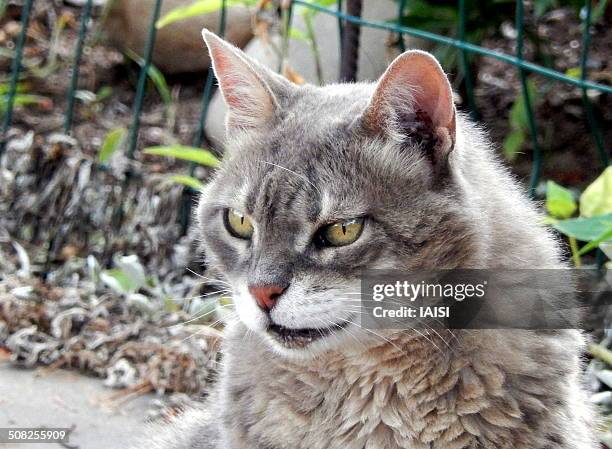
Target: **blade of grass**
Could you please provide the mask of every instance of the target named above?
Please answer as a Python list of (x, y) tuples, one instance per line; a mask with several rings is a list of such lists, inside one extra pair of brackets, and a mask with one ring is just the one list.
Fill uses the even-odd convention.
[[(31, 94), (17, 94), (14, 99), (14, 106), (42, 105), (47, 104), (51, 101), (50, 98), (43, 96)], [(0, 111), (5, 111), (7, 102), (8, 100), (6, 95), (0, 95)]]
[[(220, 10), (222, 7), (222, 0), (200, 0), (188, 5), (179, 7), (172, 10), (158, 20), (155, 26), (159, 29), (175, 22), (202, 15), (211, 13)], [(235, 0), (227, 0), (227, 6), (242, 2)]]
[(99, 155), (99, 163), (106, 163), (114, 153), (118, 149), (119, 149), (125, 140), (127, 133), (127, 129), (121, 127), (110, 130), (106, 135), (103, 142)]
[(211, 152), (207, 150), (198, 148), (180, 145), (172, 145), (168, 146), (149, 147), (144, 150), (144, 154), (149, 154), (168, 157), (194, 162), (201, 165), (211, 167), (218, 167), (220, 162), (218, 158)]
[[(171, 93), (165, 78), (161, 71), (152, 65), (150, 65), (147, 74), (150, 80), (153, 82), (161, 97), (163, 102), (167, 105), (171, 104), (172, 100)], [(127, 57), (137, 63), (140, 67), (144, 66), (145, 60), (130, 49), (126, 49), (125, 53)]]
[[(28, 91), (29, 87), (27, 84), (23, 83), (18, 83), (16, 88), (16, 92), (19, 93), (23, 93)], [(2, 95), (7, 94), (9, 90), (9, 86), (8, 83), (0, 83), (0, 95)]]
[(602, 243), (612, 239), (612, 228), (603, 233), (597, 238), (588, 243), (584, 246), (578, 251), (578, 255), (583, 255), (595, 249)]
[(169, 180), (175, 183), (181, 184), (183, 185), (199, 191), (204, 187), (204, 184), (196, 178), (188, 175), (173, 175), (168, 177)]
[(588, 348), (590, 353), (596, 358), (603, 361), (609, 365), (612, 365), (612, 351), (598, 344), (590, 344)]

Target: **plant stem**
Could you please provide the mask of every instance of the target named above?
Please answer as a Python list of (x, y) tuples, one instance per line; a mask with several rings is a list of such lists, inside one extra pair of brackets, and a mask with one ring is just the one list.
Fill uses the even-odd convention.
[(573, 237), (569, 237), (569, 242), (572, 255), (572, 259), (576, 268), (578, 268), (582, 266), (581, 259), (577, 242), (575, 238)]
[(307, 13), (304, 14), (304, 22), (306, 27), (309, 40), (315, 62), (315, 66), (317, 78), (319, 85), (323, 85), (323, 76), (321, 64), (319, 48), (316, 39), (312, 23), (312, 14)]
[(612, 365), (612, 351), (598, 344), (590, 344), (588, 347), (590, 354), (596, 358), (603, 361), (609, 365)]
[(288, 8), (282, 8), (282, 21), (283, 27), (281, 48), (278, 69), (278, 73), (282, 73), (285, 64), (287, 59), (289, 46), (289, 33), (291, 25), (291, 20), (292, 10)]

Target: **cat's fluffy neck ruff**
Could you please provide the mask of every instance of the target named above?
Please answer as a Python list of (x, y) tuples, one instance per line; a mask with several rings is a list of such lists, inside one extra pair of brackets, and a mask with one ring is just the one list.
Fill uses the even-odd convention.
[[(509, 448), (541, 448), (559, 436), (558, 424), (586, 416), (585, 398), (567, 379), (578, 374), (579, 364), (568, 352), (576, 349), (576, 334), (572, 331), (560, 333), (542, 333), (536, 346), (533, 333), (528, 331), (456, 331), (453, 336), (448, 332), (420, 337), (408, 331), (369, 348), (349, 354), (330, 353), (314, 359), (310, 363), (289, 361), (274, 355), (256, 337), (246, 341), (243, 327), (238, 323), (229, 331), (227, 346), (227, 367), (221, 380), (230, 395), (225, 398), (233, 400), (232, 392), (248, 392), (248, 399), (234, 404), (233, 410), (240, 409), (243, 423), (256, 418), (259, 423), (245, 430), (254, 432), (250, 441), (267, 440), (293, 447), (317, 449), (378, 447), (383, 448), (477, 447), (478, 441)], [(572, 401), (572, 413), (559, 421), (552, 419), (559, 401)], [(573, 437), (582, 444), (555, 447), (587, 448), (591, 442), (589, 434), (577, 434)], [(247, 367), (266, 359), (265, 367), (259, 362), (257, 375), (252, 377)], [(277, 420), (282, 415), (282, 431)], [(524, 351), (528, 343), (534, 350)], [(535, 424), (539, 428), (537, 433), (532, 432)]]

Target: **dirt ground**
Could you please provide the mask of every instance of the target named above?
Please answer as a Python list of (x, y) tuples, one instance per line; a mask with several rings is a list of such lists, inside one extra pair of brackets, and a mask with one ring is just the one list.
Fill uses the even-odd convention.
[[(540, 75), (528, 75), (536, 84), (538, 93), (536, 97), (536, 119), (539, 135), (539, 143), (545, 155), (541, 179), (552, 179), (565, 186), (582, 187), (594, 179), (602, 169), (591, 132), (584, 114), (581, 89), (559, 82), (549, 80)], [(495, 144), (501, 145), (509, 130), (508, 114), (520, 90), (517, 70), (500, 61), (489, 58), (479, 58), (476, 63), (479, 67), (475, 93), (481, 124), (488, 130)], [(552, 11), (537, 21), (528, 19), (528, 26), (541, 40), (539, 48), (528, 42), (525, 49), (525, 58), (530, 61), (545, 60), (554, 60), (554, 68), (564, 74), (579, 67), (582, 48), (582, 25), (573, 9), (567, 8)], [(612, 37), (612, 25), (608, 19), (604, 19), (591, 27), (591, 41), (587, 66), (590, 80), (606, 85), (612, 84), (612, 66), (610, 57)], [(609, 95), (590, 91), (589, 97), (609, 156), (611, 149), (609, 143), (612, 138), (612, 103)], [(512, 54), (516, 52), (515, 31), (511, 24), (507, 23), (501, 29), (500, 35), (484, 39), (483, 46)], [(530, 139), (512, 165), (513, 171), (521, 178), (526, 177), (531, 168), (532, 156)]]

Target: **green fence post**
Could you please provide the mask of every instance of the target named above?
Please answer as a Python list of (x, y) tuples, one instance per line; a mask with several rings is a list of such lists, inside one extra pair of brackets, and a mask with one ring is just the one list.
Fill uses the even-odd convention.
[(141, 68), (138, 82), (133, 114), (132, 125), (130, 131), (129, 141), (127, 155), (129, 159), (133, 159), (134, 154), (137, 144), (140, 125), (140, 118), (146, 86), (147, 77), (151, 64), (152, 54), (155, 43), (156, 33), (156, 23), (159, 17), (161, 8), (162, 0), (156, 0), (151, 17), (144, 53), (144, 63)]
[[(528, 124), (533, 146), (533, 159), (530, 183), (530, 194), (534, 196), (537, 185), (540, 176), (542, 161), (542, 156), (537, 137), (537, 129), (529, 93), (526, 74), (522, 66), (519, 66), (518, 71), (521, 86), (521, 90), (524, 101)], [(516, 55), (519, 61), (523, 61), (524, 29), (524, 8), (522, 0), (516, 0), (516, 26), (517, 32)]]
[[(212, 95), (212, 90), (216, 78), (211, 65), (208, 71), (204, 87), (197, 131), (192, 142), (194, 147), (200, 147), (204, 138), (204, 133), (207, 115)], [(191, 210), (191, 204), (193, 192), (191, 188), (185, 187), (181, 205), (180, 220), (181, 234), (185, 236), (189, 223), (189, 217)], [(227, 9), (227, 0), (223, 0), (221, 10), (219, 28), (219, 36), (223, 37), (225, 33)], [(192, 162), (189, 165), (189, 175), (192, 176), (195, 174), (196, 164)]]
[[(460, 59), (463, 70), (466, 93), (471, 117), (475, 120), (479, 119), (478, 111), (475, 100), (473, 86), (469, 55), (466, 50), (460, 50)], [(462, 42), (466, 42), (466, 4), (465, 0), (459, 0), (459, 38)]]
[[(402, 20), (405, 8), (406, 2), (406, 0), (400, 0), (398, 3), (398, 15), (397, 22), (398, 26), (402, 26)], [(401, 33), (398, 34), (399, 38), (398, 47), (402, 53), (406, 51), (406, 48), (404, 40), (404, 35)]]
[(279, 59), (277, 71), (280, 75), (283, 71), (284, 65), (287, 61), (289, 49), (290, 41), (290, 32), (293, 15), (293, 3), (290, 1), (286, 3), (284, 2), (281, 3), (282, 32), (281, 53)]
[(87, 29), (87, 25), (91, 17), (91, 15), (93, 0), (87, 0), (82, 14), (79, 28), (78, 39), (76, 45), (75, 54), (72, 71), (68, 94), (68, 101), (64, 126), (64, 132), (68, 134), (72, 126), (74, 110), (75, 95), (78, 81), (80, 64), (82, 56), (85, 37)]
[[(81, 16), (78, 33), (77, 41), (75, 50), (71, 76), (68, 93), (68, 100), (64, 123), (64, 133), (68, 134), (72, 126), (75, 97), (79, 74), (79, 68), (82, 56), (84, 43), (88, 22), (90, 21), (93, 3), (93, 0), (88, 0), (85, 5)], [(60, 230), (57, 226), (51, 232), (47, 248), (47, 255), (45, 263), (45, 273), (49, 271), (53, 249), (56, 243)]]
[[(604, 145), (603, 138), (594, 113), (591, 102), (588, 97), (587, 89), (583, 86), (582, 91), (582, 100), (589, 128), (598, 152), (600, 160), (604, 168), (609, 164), (609, 158)], [(591, 0), (586, 0), (585, 5), (585, 16), (583, 24), (582, 49), (580, 65), (580, 80), (585, 81), (587, 77), (588, 66), (587, 66), (590, 41), (590, 30), (592, 15), (592, 4)]]
[(8, 91), (6, 97), (6, 106), (2, 128), (2, 138), (0, 142), (0, 155), (1, 157), (6, 145), (6, 135), (12, 123), (13, 111), (19, 78), (22, 67), (23, 49), (24, 49), (27, 32), (33, 1), (34, 0), (25, 0), (22, 10), (21, 23), (21, 28), (16, 45), (15, 57), (12, 63), (11, 70), (11, 76)]
[[(194, 137), (193, 144), (194, 147), (198, 147), (202, 144), (208, 109), (212, 94), (212, 89), (215, 80), (215, 76), (211, 66), (208, 71), (203, 93), (202, 97), (201, 110), (198, 124), (198, 128)], [(227, 0), (223, 0), (222, 4), (219, 27), (219, 36), (224, 37), (226, 25), (227, 3)], [(193, 175), (195, 168), (195, 164), (191, 162), (189, 174)]]
[[(161, 4), (163, 0), (156, 0), (151, 16), (147, 38), (145, 45), (144, 56), (144, 61), (141, 68), (139, 76), (132, 120), (128, 144), (127, 153), (128, 159), (133, 159), (137, 144), (140, 125), (140, 118), (148, 73), (151, 63), (152, 56), (156, 35), (156, 23), (158, 20), (161, 9)], [(123, 184), (122, 194), (123, 198), (113, 217), (111, 232), (120, 229), (125, 214), (124, 207), (126, 191), (132, 175), (131, 168), (128, 168)], [(110, 238), (106, 240), (109, 242)]]

